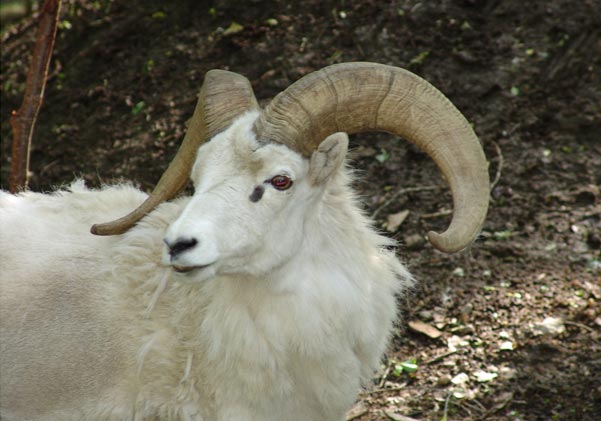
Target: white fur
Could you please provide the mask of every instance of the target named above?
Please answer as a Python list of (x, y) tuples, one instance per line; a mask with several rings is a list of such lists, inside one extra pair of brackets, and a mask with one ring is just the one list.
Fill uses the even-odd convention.
[[(24, 193), (17, 195), (0, 194), (0, 402), (2, 419), (61, 420), (101, 419), (256, 420), (342, 420), (363, 384), (369, 381), (386, 347), (396, 316), (395, 297), (411, 284), (411, 277), (389, 249), (391, 241), (375, 233), (360, 211), (349, 184), (349, 172), (342, 166), (316, 172), (311, 163), (283, 146), (258, 144), (250, 131), (255, 113), (241, 117), (232, 127), (201, 147), (192, 175), (196, 190), (194, 196), (162, 204), (125, 235), (101, 238), (88, 233), (91, 224), (125, 214), (144, 200), (145, 195), (132, 187), (120, 186), (88, 191), (80, 182), (55, 194)], [(199, 238), (199, 245), (171, 259), (163, 243), (183, 236)], [(279, 192), (264, 181), (283, 172), (295, 181), (291, 189)], [(248, 198), (257, 184), (266, 188), (262, 199), (253, 203)], [(211, 264), (184, 274), (173, 271), (170, 264), (190, 267)], [(321, 174), (318, 185), (310, 181), (309, 173)]]

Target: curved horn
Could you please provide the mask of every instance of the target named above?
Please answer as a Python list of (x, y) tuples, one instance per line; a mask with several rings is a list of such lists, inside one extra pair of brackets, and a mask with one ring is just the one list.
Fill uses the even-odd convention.
[(385, 131), (407, 139), (428, 154), (435, 162), (448, 181), (453, 195), (454, 211), (451, 223), (445, 233), (428, 232), (430, 242), (438, 249), (445, 252), (459, 251), (469, 245), (479, 232), (486, 216), (489, 199), (489, 181), (486, 159), (478, 139), (466, 119), (443, 94), (423, 79), (408, 71), (395, 67), (372, 63), (357, 62), (333, 65), (305, 76), (275, 97), (255, 123), (254, 129), (259, 141), (282, 143), (308, 157), (329, 134), (341, 131), (352, 133), (371, 131)]
[(161, 203), (174, 197), (185, 187), (199, 147), (206, 140), (211, 138), (229, 126), (234, 119), (244, 112), (258, 107), (249, 81), (245, 77), (232, 72), (221, 70), (210, 70), (206, 75), (198, 97), (197, 103), (193, 116), (189, 122), (186, 134), (176, 155), (150, 195), (139, 207), (124, 217), (111, 222), (93, 225), (90, 232), (99, 235), (112, 235), (124, 233), (145, 215)]

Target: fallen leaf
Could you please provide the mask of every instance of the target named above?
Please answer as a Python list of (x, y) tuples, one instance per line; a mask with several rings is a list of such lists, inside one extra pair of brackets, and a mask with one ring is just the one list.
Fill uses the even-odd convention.
[(416, 332), (421, 333), (433, 339), (439, 338), (442, 334), (442, 332), (433, 326), (423, 322), (417, 320), (413, 320), (408, 322), (409, 328)]
[(408, 210), (404, 210), (402, 211), (394, 214), (388, 215), (387, 220), (387, 225), (386, 227), (387, 231), (391, 232), (395, 232), (408, 216), (409, 212)]
[(358, 418), (367, 413), (369, 409), (364, 402), (358, 402), (347, 412), (346, 417), (346, 421), (350, 421), (354, 419)]
[(474, 374), (475, 380), (480, 383), (482, 383), (489, 382), (499, 376), (498, 375), (497, 373), (488, 372), (479, 370), (481, 371), (479, 371), (474, 372)]
[(377, 152), (374, 148), (370, 147), (360, 146), (355, 149), (351, 151), (353, 157), (361, 158), (365, 158), (374, 156)]
[(453, 390), (453, 397), (457, 399), (464, 399), (467, 395), (466, 391), (462, 388), (458, 389)]
[(223, 32), (223, 36), (227, 36), (235, 34), (241, 32), (244, 28), (244, 27), (236, 22), (232, 22), (228, 28)]
[(416, 419), (395, 413), (390, 410), (384, 410), (385, 415), (389, 418), (394, 421), (417, 421)]

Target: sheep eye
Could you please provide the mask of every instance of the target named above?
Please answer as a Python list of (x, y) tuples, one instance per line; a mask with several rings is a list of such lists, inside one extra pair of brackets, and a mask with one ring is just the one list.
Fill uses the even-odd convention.
[(289, 189), (292, 186), (293, 182), (289, 177), (282, 175), (278, 175), (276, 176), (275, 176), (270, 180), (269, 181), (274, 188), (281, 191)]

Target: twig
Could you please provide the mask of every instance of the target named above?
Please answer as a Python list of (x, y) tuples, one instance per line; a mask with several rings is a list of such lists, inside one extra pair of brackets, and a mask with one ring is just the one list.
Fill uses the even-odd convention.
[(389, 363), (386, 368), (386, 369), (381, 378), (379, 383), (378, 384), (377, 388), (382, 388), (384, 385), (386, 381), (386, 379), (391, 370), (392, 366), (392, 365), (389, 361)]
[(478, 418), (477, 417), (477, 421), (482, 421), (490, 419), (490, 416), (498, 412), (507, 406), (513, 399), (514, 395), (513, 393), (509, 393), (508, 397), (488, 410)]
[(424, 362), (423, 364), (428, 365), (430, 365), (442, 360), (449, 356), (450, 356), (456, 353), (458, 351), (454, 350), (442, 354), (433, 358), (429, 360)]
[(593, 333), (598, 332), (595, 329), (580, 323), (569, 321), (564, 321), (564, 324), (569, 325), (575, 326), (585, 330), (587, 330)]
[(361, 392), (358, 395), (361, 397), (369, 396), (382, 393), (389, 392), (394, 392), (402, 390), (406, 388), (407, 383), (404, 383), (399, 386), (388, 388), (377, 388), (373, 390), (369, 391)]
[(468, 401), (463, 402), (464, 404), (478, 412), (482, 413), (487, 411), (486, 407), (480, 402), (476, 399), (472, 399), (468, 404)]
[(591, 210), (586, 212), (584, 212), (577, 216), (577, 220), (579, 221), (593, 217), (599, 217), (601, 214), (601, 206), (593, 206)]
[(13, 37), (18, 37), (24, 35), (28, 30), (34, 26), (37, 18), (37, 16), (33, 16), (35, 17), (30, 17), (28, 21), (22, 24), (13, 26), (10, 30), (6, 31), (2, 36), (1, 43), (4, 44), (2, 53), (6, 55), (12, 51), (19, 44), (14, 42), (11, 46), (5, 47), (9, 41), (13, 41)]
[(394, 414), (394, 413), (388, 410), (384, 410), (384, 414), (390, 419), (394, 421), (417, 421), (419, 420), (410, 417), (398, 414)]
[(357, 412), (351, 415), (347, 415), (346, 420), (347, 421), (351, 421), (364, 415), (368, 413), (369, 412), (369, 408), (365, 407), (366, 408), (363, 408)]
[(548, 82), (556, 79), (557, 74), (567, 67), (569, 68), (569, 64), (581, 48), (588, 48), (591, 44), (591, 38), (595, 36), (595, 31), (590, 29), (582, 31), (579, 36), (575, 38), (561, 51), (553, 58), (542, 75), (542, 79)]
[(27, 76), (24, 98), (19, 111), (13, 111), (10, 120), (13, 131), (13, 137), (11, 171), (9, 178), (9, 188), (12, 193), (27, 186), (31, 142), (36, 120), (42, 103), (49, 65), (52, 54), (56, 33), (61, 0), (45, 0), (40, 13), (40, 19), (32, 59)]
[(446, 421), (448, 418), (448, 406), (451, 396), (452, 398), (452, 393), (448, 393), (448, 395), (445, 401), (444, 410), (442, 420)]
[(395, 201), (402, 195), (404, 194), (416, 192), (437, 190), (442, 189), (442, 186), (437, 186), (421, 186), (405, 188), (399, 190), (392, 195), (392, 196), (376, 209), (374, 211), (371, 215), (371, 219), (375, 219), (382, 210)]
[(419, 215), (420, 220), (421, 219), (432, 219), (444, 216), (450, 215), (452, 214), (452, 210), (448, 209), (444, 209), (438, 212), (423, 214)]
[(504, 163), (504, 160), (502, 152), (500, 147), (495, 141), (492, 142), (495, 148), (497, 153), (498, 161), (497, 169), (495, 177), (490, 187), (490, 191), (492, 191), (496, 186), (500, 180)]

